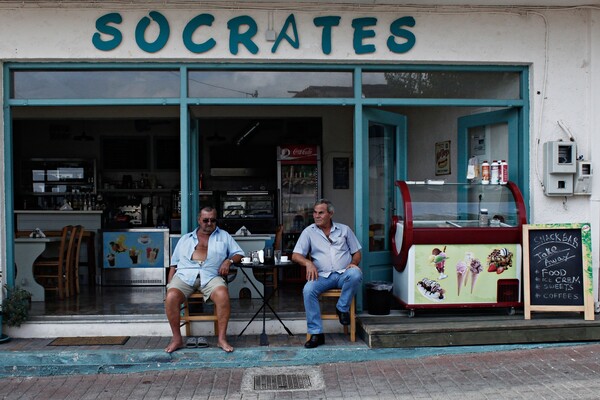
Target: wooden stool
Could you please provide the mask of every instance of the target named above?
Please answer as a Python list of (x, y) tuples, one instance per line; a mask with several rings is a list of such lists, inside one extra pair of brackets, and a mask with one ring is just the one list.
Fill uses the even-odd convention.
[(214, 326), (215, 336), (218, 335), (218, 324), (217, 319), (216, 306), (213, 307), (213, 313), (211, 314), (190, 315), (189, 308), (190, 299), (192, 304), (197, 303), (204, 303), (204, 300), (202, 292), (196, 290), (183, 304), (183, 308), (184, 312), (180, 319), (180, 327), (186, 324), (186, 336), (191, 336), (191, 322), (196, 321), (214, 321)]
[[(355, 299), (353, 297), (349, 312), (350, 314), (350, 338), (351, 342), (355, 342), (356, 338), (356, 324)], [(331, 289), (327, 291), (322, 293), (319, 297), (330, 297), (339, 298), (341, 294), (341, 289)], [(330, 314), (325, 313), (321, 315), (322, 320), (338, 320), (339, 318), (336, 312)], [(348, 326), (344, 326), (344, 333), (348, 335)], [(307, 340), (309, 340), (311, 335), (307, 333)]]

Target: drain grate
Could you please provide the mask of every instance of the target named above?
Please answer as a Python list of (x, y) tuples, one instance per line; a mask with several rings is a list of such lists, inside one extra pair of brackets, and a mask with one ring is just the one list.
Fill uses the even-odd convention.
[(321, 369), (317, 366), (283, 366), (279, 367), (272, 367), (250, 368), (245, 370), (242, 378), (241, 389), (242, 392), (258, 392), (262, 393), (269, 392), (279, 392), (312, 391), (323, 390), (325, 387)]
[(276, 375), (256, 375), (254, 378), (254, 390), (283, 390), (306, 389), (311, 389), (311, 381), (309, 376), (304, 374), (278, 374)]

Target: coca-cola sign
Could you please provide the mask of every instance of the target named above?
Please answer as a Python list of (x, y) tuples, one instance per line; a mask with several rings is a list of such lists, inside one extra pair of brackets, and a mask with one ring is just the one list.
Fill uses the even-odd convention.
[(318, 147), (313, 145), (288, 145), (280, 148), (280, 160), (318, 160)]

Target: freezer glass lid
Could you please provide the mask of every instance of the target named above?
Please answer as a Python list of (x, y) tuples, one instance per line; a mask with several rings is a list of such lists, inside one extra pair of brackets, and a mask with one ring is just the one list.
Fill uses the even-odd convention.
[(413, 224), (415, 228), (422, 227), (455, 228), (479, 226), (479, 217), (482, 212), (487, 212), (490, 220), (496, 220), (498, 228), (507, 227), (514, 227), (519, 225), (518, 210), (516, 202), (512, 192), (506, 185), (491, 185), (450, 183), (436, 184), (410, 183), (406, 182), (410, 197), (410, 205), (412, 212)]

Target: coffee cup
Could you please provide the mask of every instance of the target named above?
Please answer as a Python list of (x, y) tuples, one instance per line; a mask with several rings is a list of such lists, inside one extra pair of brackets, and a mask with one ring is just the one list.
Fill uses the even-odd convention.
[(249, 257), (243, 257), (241, 261), (243, 264), (247, 264), (251, 263), (251, 258)]
[(286, 255), (282, 255), (280, 259), (280, 262), (285, 263), (289, 261), (288, 256)]

